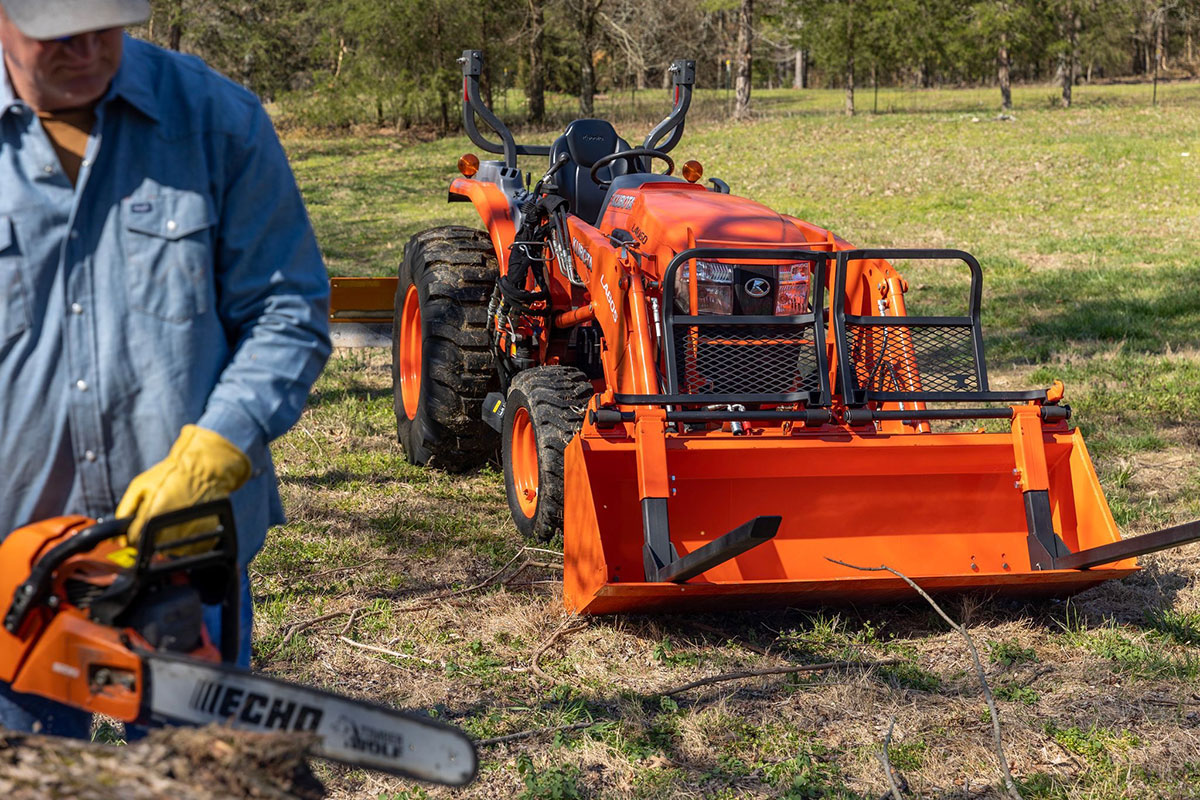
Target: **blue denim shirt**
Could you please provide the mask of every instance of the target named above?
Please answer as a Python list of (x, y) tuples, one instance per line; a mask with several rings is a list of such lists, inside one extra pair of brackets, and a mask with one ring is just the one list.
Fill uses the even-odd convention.
[(233, 495), (243, 565), (261, 548), (268, 526), (284, 522), (268, 443), (295, 423), (331, 348), (328, 333), (328, 279), (297, 186), (268, 117), (253, 95), (216, 74), (194, 58), (168, 52), (127, 36), (120, 70), (99, 104), (76, 187), (67, 178), (35, 113), (15, 95), (0, 56), (0, 535), (28, 522), (65, 513), (110, 517), (131, 478), (164, 458), (183, 425), (191, 423), (216, 431), (247, 453), (253, 466), (252, 479)]

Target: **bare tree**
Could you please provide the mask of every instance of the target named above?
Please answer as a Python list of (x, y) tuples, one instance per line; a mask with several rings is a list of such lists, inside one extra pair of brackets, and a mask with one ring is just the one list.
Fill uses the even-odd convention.
[(543, 0), (528, 0), (529, 14), (529, 34), (528, 43), (529, 73), (526, 87), (529, 120), (534, 123), (542, 123), (545, 118), (545, 75), (544, 52), (545, 25)]
[(596, 90), (595, 56), (600, 39), (600, 12), (606, 0), (566, 0), (565, 6), (568, 13), (574, 20), (577, 35), (580, 82), (579, 94), (580, 112), (582, 116), (589, 117), (594, 114), (594, 97)]
[(751, 90), (752, 64), (752, 54), (754, 38), (753, 15), (753, 0), (741, 0), (738, 15), (737, 30), (735, 104), (733, 112), (734, 119), (744, 119), (749, 116), (749, 106)]
[(854, 41), (855, 37), (854, 14), (854, 0), (846, 0), (846, 46), (845, 51), (846, 55), (845, 72), (845, 114), (852, 117), (855, 113), (854, 95), (855, 85), (854, 76), (855, 64)]
[(1000, 41), (997, 58), (998, 68), (998, 81), (1002, 96), (1002, 110), (1007, 111), (1012, 111), (1012, 99), (1010, 75), (1011, 63), (1008, 46), (1008, 33), (1006, 29), (1000, 32)]

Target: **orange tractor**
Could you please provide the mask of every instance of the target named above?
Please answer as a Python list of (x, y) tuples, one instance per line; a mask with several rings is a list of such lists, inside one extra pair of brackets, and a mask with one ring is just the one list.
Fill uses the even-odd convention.
[[(988, 386), (980, 321), (982, 272), (973, 256), (957, 250), (858, 250), (828, 231), (735, 195), (691, 161), (676, 175), (671, 152), (682, 136), (694, 80), (694, 61), (673, 64), (674, 109), (634, 148), (604, 120), (578, 119), (550, 146), (521, 145), (479, 99), (480, 52), (463, 55), (464, 125), (473, 143), (501, 160), (463, 156), (448, 200), (473, 203), (484, 230), (450, 227), (424, 231), (408, 242), (398, 278), (393, 321), (393, 372), (399, 436), (410, 462), (464, 471), (493, 457), (499, 444), (509, 506), (519, 531), (544, 540), (563, 532), (566, 606), (583, 613), (738, 607), (840, 600), (890, 600), (911, 591), (889, 572), (864, 572), (836, 562), (893, 567), (932, 591), (980, 590), (1025, 596), (1066, 595), (1137, 570), (1135, 556), (1200, 538), (1198, 522), (1122, 542), (1079, 431), (1071, 429), (1060, 383), (1044, 391), (995, 391)], [(906, 313), (907, 284), (892, 262), (934, 263), (963, 275), (962, 312), (922, 317)], [(517, 156), (548, 156), (550, 166), (536, 183), (517, 168)], [(963, 420), (1005, 420), (1006, 432), (944, 430)], [(501, 138), (495, 143), (479, 132), (476, 114)]]

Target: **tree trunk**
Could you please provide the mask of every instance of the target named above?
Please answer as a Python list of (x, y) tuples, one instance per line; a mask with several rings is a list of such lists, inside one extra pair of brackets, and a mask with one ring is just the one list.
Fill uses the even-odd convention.
[(345, 53), (347, 52), (347, 49), (344, 37), (339, 38), (339, 42), (335, 65), (334, 78), (338, 78), (341, 72)]
[(596, 47), (597, 19), (604, 0), (583, 0), (579, 8), (571, 10), (577, 17), (579, 29), (580, 53), (580, 112), (583, 117), (590, 117), (594, 115), (595, 75), (594, 57)]
[(853, 0), (847, 0), (847, 26), (845, 80), (845, 114), (852, 117), (855, 113), (854, 100), (854, 70), (855, 66), (854, 47)]
[(173, 22), (169, 25), (168, 32), (168, 49), (175, 51), (179, 51), (181, 46), (182, 26), (177, 22)]
[(800, 89), (804, 88), (804, 59), (803, 55), (804, 51), (797, 49), (794, 54), (793, 89)]
[(528, 120), (533, 123), (543, 123), (545, 115), (544, 60), (543, 56), (544, 40), (544, 17), (542, 0), (528, 0), (530, 13), (529, 62), (529, 73), (526, 89), (528, 104)]
[(749, 107), (751, 88), (753, 34), (753, 0), (741, 0), (738, 16), (737, 26), (738, 30), (735, 97), (735, 104), (733, 114), (734, 119), (745, 119), (749, 114)]
[(1008, 41), (1007, 32), (1002, 32), (998, 52), (998, 78), (1002, 99), (1002, 110), (1007, 112), (1012, 110), (1012, 104), (1010, 74), (1011, 64), (1007, 45)]
[(1156, 71), (1166, 69), (1166, 65), (1164, 48), (1165, 14), (1160, 12), (1156, 28), (1155, 41), (1155, 49), (1154, 54)]
[(878, 74), (877, 63), (872, 62), (871, 71), (873, 94), (873, 107), (872, 114), (878, 114)]
[(1069, 109), (1072, 101), (1072, 90), (1075, 74), (1075, 62), (1078, 56), (1078, 45), (1077, 26), (1080, 20), (1078, 13), (1074, 8), (1068, 6), (1062, 24), (1066, 36), (1064, 45), (1059, 57), (1058, 69), (1061, 86), (1061, 106)]

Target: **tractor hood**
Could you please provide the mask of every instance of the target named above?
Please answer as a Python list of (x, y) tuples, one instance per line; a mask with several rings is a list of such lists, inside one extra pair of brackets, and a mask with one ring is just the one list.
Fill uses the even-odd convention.
[(696, 244), (748, 245), (755, 243), (791, 243), (798, 244), (824, 239), (824, 232), (814, 228), (809, 235), (789, 219), (759, 203), (740, 197), (703, 190), (699, 188), (653, 189), (641, 192), (630, 213), (629, 230), (650, 249), (660, 251), (664, 247), (676, 252), (688, 249), (690, 234)]

